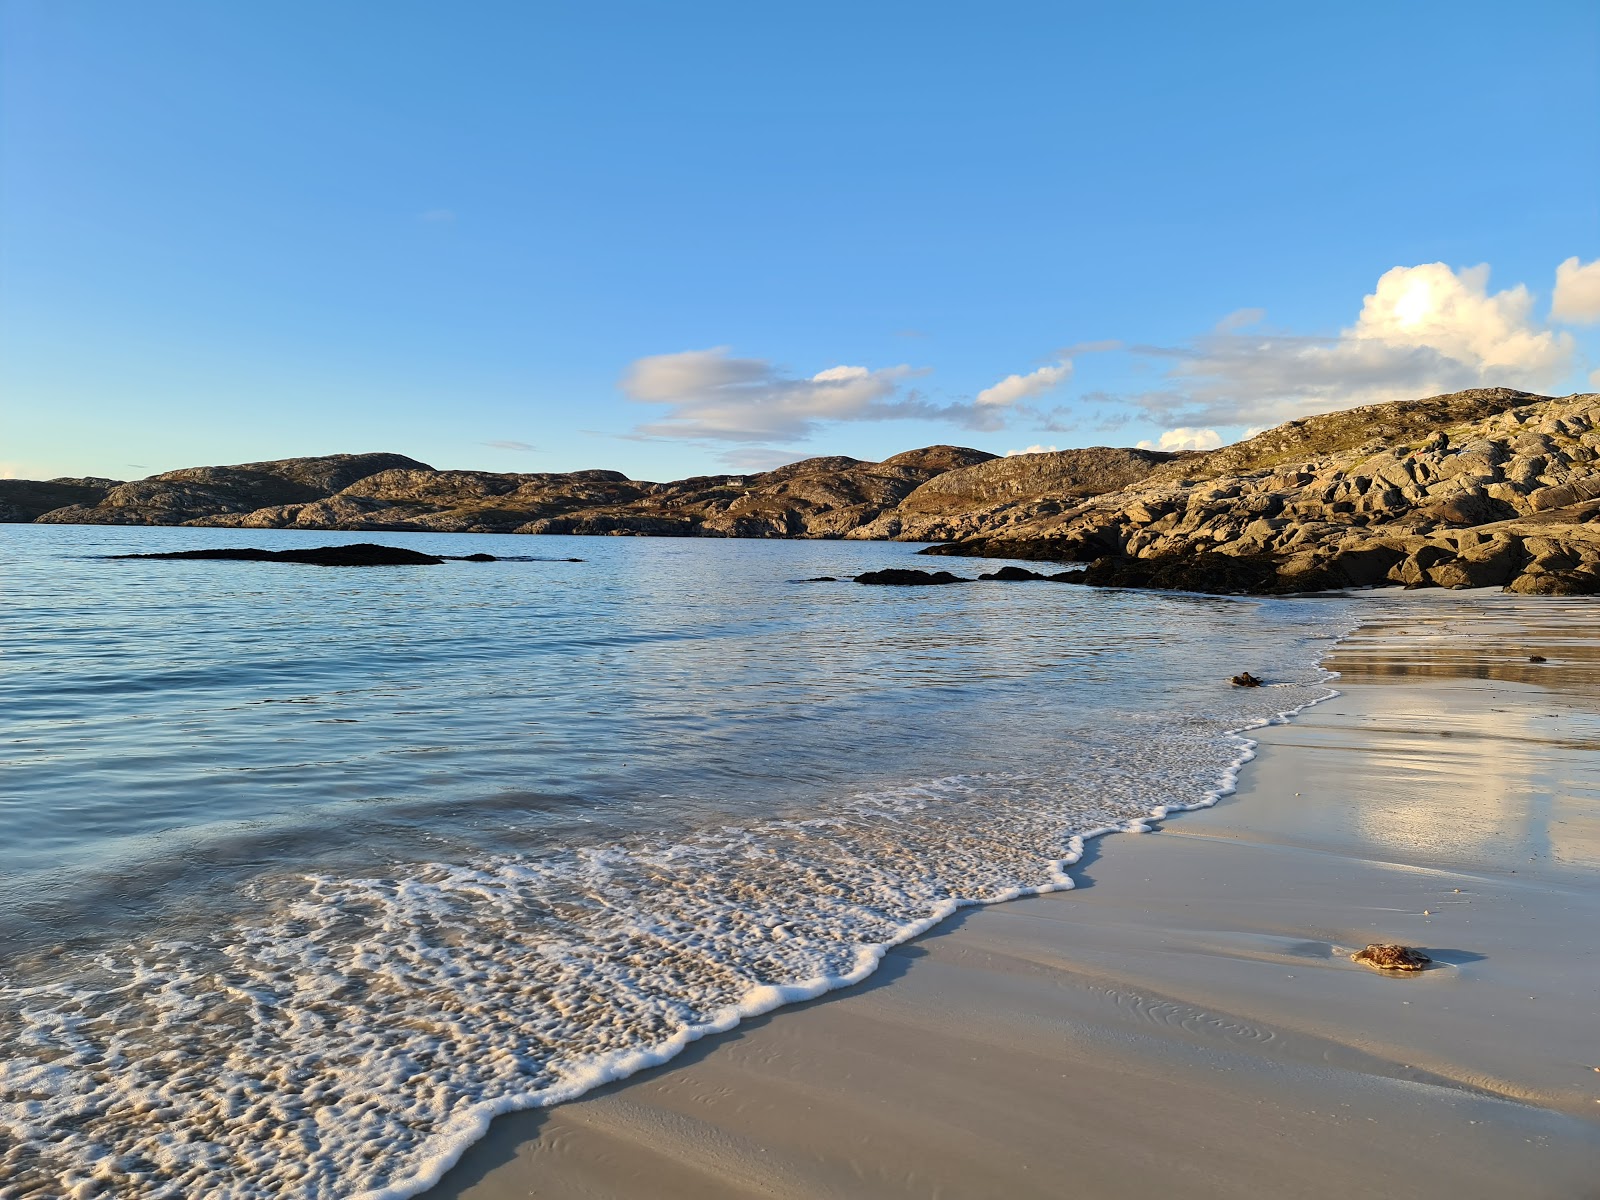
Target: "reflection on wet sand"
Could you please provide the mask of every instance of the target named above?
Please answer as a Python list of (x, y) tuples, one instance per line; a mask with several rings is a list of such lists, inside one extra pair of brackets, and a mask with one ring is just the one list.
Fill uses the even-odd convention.
[[(1600, 749), (1600, 716), (1591, 707), (1600, 690), (1600, 603), (1590, 600), (1533, 603), (1499, 595), (1468, 598), (1449, 605), (1413, 602), (1375, 613), (1359, 634), (1343, 644), (1327, 662), (1347, 689), (1388, 677), (1407, 676), (1422, 685), (1403, 689), (1363, 688), (1362, 754), (1351, 756), (1352, 787), (1362, 793), (1356, 825), (1373, 841), (1436, 858), (1506, 866), (1509, 848), (1516, 847), (1524, 872), (1541, 868), (1589, 870), (1600, 866)], [(1483, 680), (1511, 689), (1499, 704)], [(1440, 794), (1454, 798), (1450, 810), (1440, 812)]]
[(1600, 694), (1600, 645), (1589, 634), (1600, 621), (1600, 600), (1589, 598), (1544, 598), (1533, 600), (1494, 593), (1440, 594), (1375, 597), (1360, 634), (1341, 645), (1327, 664), (1353, 682), (1366, 678), (1398, 676), (1490, 680), (1521, 683), (1587, 695)]

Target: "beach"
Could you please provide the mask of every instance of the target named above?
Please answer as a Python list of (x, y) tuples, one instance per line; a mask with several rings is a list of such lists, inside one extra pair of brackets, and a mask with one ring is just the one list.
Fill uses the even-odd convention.
[[(1071, 872), (1077, 889), (964, 912), (928, 935), (895, 949), (866, 983), (702, 1040), (671, 1063), (561, 1106), (503, 1116), (428, 1196), (480, 1200), (528, 1197), (1439, 1196), (1593, 1197), (1600, 1172), (1600, 962), (1592, 934), (1600, 920), (1600, 607), (1589, 601), (1530, 601), (1488, 593), (1372, 598), (1363, 627), (1328, 658), (1342, 695), (1258, 733), (1258, 755), (1217, 807), (1151, 822), (1152, 833), (1098, 838)], [(1436, 964), (1417, 976), (1388, 976), (1350, 962), (1349, 953), (1374, 940), (1423, 947)]]

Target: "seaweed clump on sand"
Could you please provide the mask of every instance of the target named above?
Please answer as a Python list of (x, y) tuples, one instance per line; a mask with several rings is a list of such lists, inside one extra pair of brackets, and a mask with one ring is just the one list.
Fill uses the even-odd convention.
[(1351, 956), (1352, 960), (1385, 971), (1420, 971), (1432, 964), (1431, 958), (1416, 949), (1396, 944), (1372, 944)]

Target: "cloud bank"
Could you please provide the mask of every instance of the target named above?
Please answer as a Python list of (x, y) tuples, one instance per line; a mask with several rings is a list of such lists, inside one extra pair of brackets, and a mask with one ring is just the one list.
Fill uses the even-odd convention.
[(1254, 330), (1255, 312), (1238, 314), (1185, 348), (1141, 347), (1135, 352), (1170, 360), (1169, 387), (1127, 399), (1145, 418), (1193, 429), (1215, 426), (1267, 426), (1312, 413), (1494, 384), (1546, 391), (1558, 387), (1575, 366), (1575, 348), (1571, 335), (1543, 328), (1533, 317), (1534, 298), (1523, 285), (1491, 293), (1487, 264), (1455, 271), (1442, 262), (1390, 269), (1365, 298), (1355, 323), (1331, 338)]
[[(787, 457), (780, 447), (808, 440), (825, 424), (910, 419), (941, 421), (981, 433), (1019, 427), (1051, 432), (1114, 431), (1136, 422), (1166, 430), (1139, 446), (1165, 450), (1209, 449), (1222, 443), (1221, 430), (1259, 430), (1299, 416), (1480, 386), (1513, 386), (1535, 391), (1558, 391), (1580, 365), (1573, 333), (1550, 326), (1600, 323), (1600, 262), (1569, 258), (1558, 266), (1547, 319), (1536, 317), (1534, 295), (1522, 284), (1493, 291), (1488, 264), (1456, 269), (1440, 262), (1394, 267), (1380, 277), (1349, 325), (1332, 335), (1308, 335), (1270, 328), (1260, 308), (1241, 309), (1225, 317), (1209, 332), (1178, 346), (1131, 345), (1121, 342), (1083, 342), (1057, 352), (1054, 361), (1025, 373), (1009, 374), (969, 398), (938, 404), (911, 385), (927, 371), (904, 364), (880, 368), (838, 364), (808, 375), (790, 373), (767, 359), (736, 357), (727, 345), (638, 358), (625, 372), (620, 385), (630, 399), (664, 411), (634, 428), (632, 436), (647, 439), (691, 439), (738, 448), (724, 452), (730, 462), (764, 463)], [(1092, 392), (1045, 410), (1031, 402), (1072, 381), (1076, 355), (1120, 351), (1146, 363), (1164, 364), (1159, 385), (1137, 393)]]
[[(851, 365), (832, 366), (807, 377), (791, 376), (765, 359), (734, 357), (727, 346), (646, 357), (635, 361), (623, 376), (621, 388), (634, 401), (668, 406), (662, 418), (636, 426), (634, 435), (649, 438), (678, 438), (737, 443), (794, 443), (810, 437), (823, 423), (919, 419), (947, 421), (973, 430), (996, 431), (1005, 426), (1005, 411), (1021, 397), (1053, 385), (1039, 371), (1025, 377), (1012, 376), (982, 393), (976, 401), (936, 404), (904, 384), (924, 372), (905, 364), (877, 369)], [(1069, 365), (1040, 369), (1064, 377)]]

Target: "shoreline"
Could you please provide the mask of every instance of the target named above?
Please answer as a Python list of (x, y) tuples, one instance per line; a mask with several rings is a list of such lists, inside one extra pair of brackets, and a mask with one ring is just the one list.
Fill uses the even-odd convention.
[[(490, 1200), (523, 1195), (1046, 1195), (1063, 1170), (1084, 1171), (1072, 1126), (1121, 1109), (1133, 1128), (1096, 1134), (1146, 1167), (1105, 1177), (1094, 1194), (1134, 1196), (1163, 1185), (1201, 1194), (1322, 1195), (1373, 1183), (1375, 1143), (1404, 1154), (1450, 1142), (1449, 1164), (1425, 1158), (1386, 1183), (1393, 1195), (1485, 1194), (1491, 1179), (1529, 1191), (1526, 1172), (1535, 1165), (1551, 1196), (1572, 1195), (1600, 1166), (1600, 1076), (1558, 1082), (1548, 1037), (1578, 1038), (1594, 1007), (1571, 995), (1538, 1008), (1537, 1031), (1485, 1026), (1480, 1004), (1515, 1007), (1490, 955), (1429, 940), (1435, 916), (1392, 918), (1368, 940), (1402, 940), (1434, 949), (1437, 966), (1416, 979), (1390, 979), (1344, 961), (1357, 944), (1348, 928), (1301, 938), (1249, 928), (1216, 931), (1184, 950), (1149, 926), (1151, 912), (1235, 911), (1239, 893), (1256, 889), (1252, 906), (1272, 909), (1286, 878), (1304, 891), (1320, 872), (1360, 876), (1357, 891), (1450, 873), (1483, 881), (1482, 861), (1452, 862), (1425, 838), (1380, 856), (1365, 834), (1352, 839), (1352, 781), (1318, 780), (1344, 824), (1283, 823), (1284, 788), (1340, 738), (1354, 739), (1388, 707), (1419, 702), (1437, 718), (1464, 697), (1440, 694), (1464, 636), (1449, 629), (1399, 667), (1373, 626), (1471, 620), (1580, 625), (1585, 657), (1543, 672), (1543, 689), (1488, 676), (1470, 688), (1525, 716), (1558, 694), (1593, 712), (1575, 690), (1600, 679), (1600, 607), (1568, 605), (1432, 596), (1428, 605), (1390, 605), (1337, 645), (1323, 665), (1345, 670), (1337, 696), (1309, 707), (1291, 722), (1242, 732), (1259, 746), (1234, 768), (1236, 792), (1152, 837), (1090, 840), (1072, 870), (1077, 888), (962, 911), (887, 953), (871, 978), (704, 1038), (670, 1061), (556, 1107), (506, 1114), (423, 1196)], [(1176, 1097), (1258, 1122), (1263, 1103), (1280, 1110), (1273, 1137), (1293, 1143), (1316, 1179), (1285, 1188), (1286, 1160), (1261, 1177), (1257, 1160), (1270, 1160), (1253, 1127), (1217, 1128), (1192, 1162), (1151, 1154), (1144, 1128), (1183, 1126)], [(1433, 1030), (1385, 1040), (1367, 1027), (1376, 997), (1425, 983)], [(1600, 862), (1600, 820), (1589, 803), (1579, 853)], [(985, 1024), (997, 1031), (961, 1064), (954, 1048)], [(1393, 752), (1375, 732), (1352, 748), (1369, 762)], [(997, 1123), (980, 1144), (936, 1171), (952, 1146)], [(1307, 1115), (1328, 1100), (1345, 1125), (1333, 1130)], [(1075, 1049), (1030, 1044), (1042, 1029), (1066, 1036)], [(1478, 749), (1508, 740), (1475, 723)], [(856, 1067), (882, 1067), (865, 1096)], [(1141, 866), (1166, 881), (1140, 893)], [(1517, 905), (1551, 908), (1523, 887)], [(958, 1097), (966, 1090), (985, 1097), (977, 1112)], [(817, 1114), (855, 1112), (841, 1125)], [(1545, 933), (1545, 960), (1561, 955)], [(1497, 674), (1527, 672), (1508, 659)], [(1278, 978), (1237, 983), (1264, 970)], [(1539, 1146), (1536, 1164), (1518, 1147)]]

